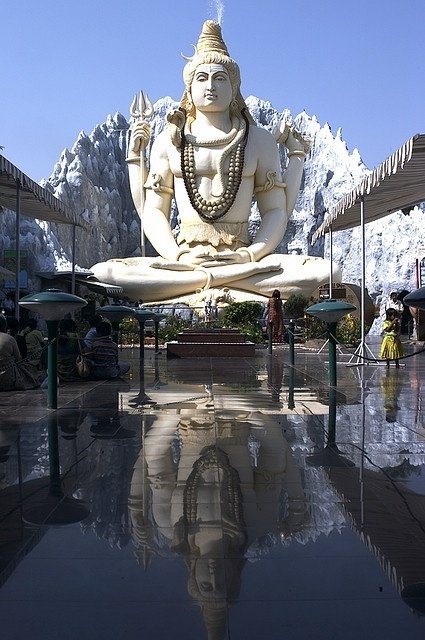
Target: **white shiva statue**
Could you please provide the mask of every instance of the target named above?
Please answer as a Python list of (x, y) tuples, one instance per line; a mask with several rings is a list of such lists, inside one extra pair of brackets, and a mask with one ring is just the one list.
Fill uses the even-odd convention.
[[(273, 253), (281, 241), (297, 197), (309, 144), (291, 125), (284, 123), (272, 134), (254, 123), (240, 92), (240, 74), (238, 66), (230, 57), (222, 37), (220, 24), (208, 20), (204, 25), (194, 54), (184, 67), (185, 90), (178, 110), (169, 114), (167, 127), (153, 142), (147, 171), (145, 164), (145, 150), (150, 138), (150, 126), (142, 117), (132, 126), (127, 159), (132, 195), (145, 233), (159, 257), (135, 257), (109, 260), (91, 267), (95, 277), (102, 281), (122, 286), (125, 295), (134, 300), (141, 298), (146, 302), (185, 300), (204, 295), (206, 291), (226, 289), (233, 300), (266, 300), (276, 288), (284, 299), (294, 292), (309, 296), (319, 285), (329, 281), (330, 263), (322, 258)], [(248, 224), (253, 197), (257, 202), (261, 222), (254, 240), (249, 239)], [(172, 198), (178, 207), (180, 229), (178, 236), (173, 236), (169, 221)], [(282, 173), (277, 143), (285, 144), (288, 160), (286, 170)], [(339, 281), (339, 270), (333, 266), (333, 281)]]

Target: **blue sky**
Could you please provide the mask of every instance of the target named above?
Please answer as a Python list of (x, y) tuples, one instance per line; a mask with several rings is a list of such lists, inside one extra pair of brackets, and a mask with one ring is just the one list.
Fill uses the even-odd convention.
[(289, 108), (294, 116), (304, 109), (322, 124), (328, 121), (334, 133), (341, 128), (349, 150), (358, 148), (365, 163), (372, 169), (415, 133), (425, 133), (425, 56), (422, 41), (425, 7), (423, 0), (321, 0), (270, 0), (265, 3), (235, 0), (187, 0), (183, 1), (122, 0), (113, 3), (106, 0), (21, 0), (3, 13), (0, 28), (2, 51), (2, 66), (0, 76), (0, 145), (4, 146), (2, 153), (36, 181), (49, 176), (62, 150), (71, 148), (80, 130), (88, 133), (108, 115), (119, 111), (128, 119), (132, 96), (142, 88), (154, 101), (166, 95), (179, 99), (183, 89), (181, 75), (184, 61), (179, 54), (191, 55), (204, 19), (217, 18), (217, 5), (223, 9), (222, 30), (230, 53), (241, 66), (243, 96), (254, 95), (271, 102), (278, 110)]

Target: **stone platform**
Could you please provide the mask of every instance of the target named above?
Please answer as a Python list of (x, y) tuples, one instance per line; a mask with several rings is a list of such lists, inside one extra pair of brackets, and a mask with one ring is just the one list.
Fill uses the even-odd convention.
[(178, 334), (177, 341), (167, 342), (167, 357), (174, 358), (213, 357), (253, 357), (255, 354), (255, 344), (246, 340), (246, 338), (236, 329), (188, 329)]

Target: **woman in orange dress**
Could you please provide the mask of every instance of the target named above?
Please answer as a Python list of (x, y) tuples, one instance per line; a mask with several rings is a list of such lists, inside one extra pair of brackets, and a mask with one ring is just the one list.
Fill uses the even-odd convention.
[(268, 325), (270, 331), (270, 325), (272, 325), (272, 336), (273, 342), (282, 343), (285, 330), (283, 315), (283, 304), (281, 299), (279, 290), (275, 289), (273, 292), (271, 297), (268, 302)]

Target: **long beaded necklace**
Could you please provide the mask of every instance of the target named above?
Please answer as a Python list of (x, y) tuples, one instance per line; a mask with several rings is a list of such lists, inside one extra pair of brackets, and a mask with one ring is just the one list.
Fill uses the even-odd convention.
[(186, 526), (192, 526), (196, 525), (198, 520), (197, 513), (197, 496), (199, 488), (202, 483), (202, 476), (208, 469), (213, 469), (221, 472), (223, 480), (223, 488), (226, 499), (225, 502), (227, 508), (232, 522), (239, 527), (244, 527), (244, 523), (242, 501), (242, 495), (240, 487), (240, 481), (238, 472), (230, 465), (228, 457), (222, 450), (211, 447), (207, 447), (202, 453), (200, 458), (193, 464), (193, 469), (186, 482), (183, 497), (183, 515)]
[[(211, 200), (207, 200), (200, 195), (196, 183), (194, 149), (193, 136), (187, 136), (182, 130), (181, 157), (181, 170), (186, 190), (191, 204), (202, 220), (208, 222), (215, 221), (223, 217), (234, 204), (241, 182), (243, 173), (245, 148), (247, 143), (249, 130), (249, 123), (243, 109), (242, 114), (244, 125), (236, 135), (234, 140), (224, 152), (219, 163), (218, 172), (223, 184), (224, 164), (225, 159), (229, 154), (229, 168), (226, 186), (220, 196)], [(229, 133), (224, 139), (204, 142), (196, 141), (196, 146), (212, 146), (225, 143), (233, 132)]]

